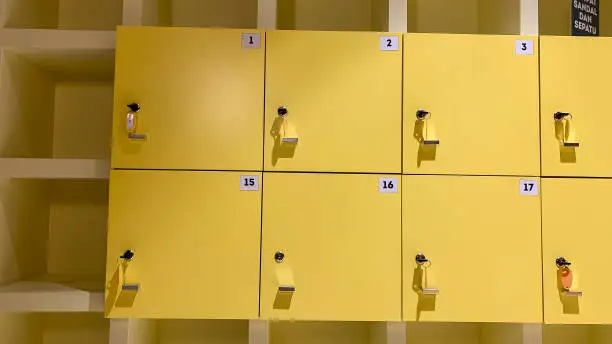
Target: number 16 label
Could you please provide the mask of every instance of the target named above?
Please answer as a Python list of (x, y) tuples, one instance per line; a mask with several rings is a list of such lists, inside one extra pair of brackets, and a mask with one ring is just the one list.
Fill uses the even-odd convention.
[(397, 193), (398, 191), (398, 182), (397, 178), (379, 178), (379, 192), (382, 193)]
[(519, 190), (521, 195), (526, 195), (533, 196), (538, 195), (539, 192), (538, 187), (538, 181), (536, 180), (520, 180), (520, 185), (519, 183), (520, 190)]
[(243, 191), (255, 191), (259, 190), (259, 176), (246, 175), (242, 175), (241, 177), (240, 175), (240, 190)]

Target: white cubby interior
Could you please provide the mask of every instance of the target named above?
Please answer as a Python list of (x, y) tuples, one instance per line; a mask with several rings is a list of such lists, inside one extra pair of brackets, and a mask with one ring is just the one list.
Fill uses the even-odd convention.
[(4, 14), (2, 27), (32, 29), (32, 28), (47, 29), (86, 30), (114, 30), (116, 26), (122, 24), (123, 0), (6, 0), (2, 0)]

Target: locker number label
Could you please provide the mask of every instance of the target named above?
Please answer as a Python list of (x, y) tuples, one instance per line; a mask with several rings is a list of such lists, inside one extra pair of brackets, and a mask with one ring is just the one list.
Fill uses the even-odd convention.
[(520, 180), (520, 194), (522, 195), (535, 196), (539, 194), (538, 181), (536, 180)]
[(246, 175), (242, 175), (241, 177), (240, 175), (240, 190), (243, 191), (258, 191), (259, 189), (259, 176)]
[(534, 53), (534, 44), (533, 40), (516, 40), (515, 45), (515, 51), (516, 55), (533, 55)]
[(243, 33), (242, 36), (242, 47), (245, 49), (260, 49), (261, 47), (261, 35), (258, 33)]
[(397, 193), (398, 191), (398, 182), (397, 178), (379, 178), (379, 192), (382, 193)]
[(380, 39), (380, 50), (383, 51), (398, 51), (399, 49), (399, 37), (397, 36), (382, 36)]

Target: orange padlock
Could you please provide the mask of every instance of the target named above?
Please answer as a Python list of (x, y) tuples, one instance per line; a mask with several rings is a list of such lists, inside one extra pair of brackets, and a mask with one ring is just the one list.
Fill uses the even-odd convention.
[(570, 290), (573, 282), (573, 275), (572, 271), (568, 268), (564, 267), (558, 270), (558, 271), (561, 284), (564, 290)]

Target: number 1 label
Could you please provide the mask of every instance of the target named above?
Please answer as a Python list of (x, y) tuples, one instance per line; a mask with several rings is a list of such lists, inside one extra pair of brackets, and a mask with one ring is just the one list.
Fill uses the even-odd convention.
[(261, 46), (261, 37), (259, 33), (243, 33), (242, 36), (242, 47), (245, 49), (259, 49)]
[(259, 178), (258, 176), (246, 175), (242, 175), (244, 176), (240, 176), (240, 190), (243, 191), (258, 191), (259, 189)]
[(521, 195), (535, 196), (538, 195), (539, 191), (538, 186), (538, 181), (536, 180), (520, 180), (519, 186), (521, 190), (519, 190)]
[(398, 182), (397, 178), (379, 178), (379, 192), (382, 193), (397, 193), (398, 191)]

